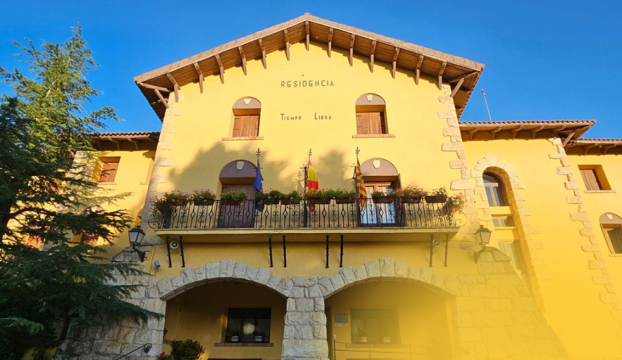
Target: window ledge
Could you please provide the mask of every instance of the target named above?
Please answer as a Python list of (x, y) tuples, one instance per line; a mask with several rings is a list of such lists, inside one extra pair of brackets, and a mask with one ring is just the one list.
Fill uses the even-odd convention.
[(609, 256), (612, 257), (622, 257), (622, 253), (616, 253), (614, 254), (610, 253)]
[(258, 136), (256, 137), (224, 137), (223, 136), (222, 141), (233, 141), (250, 140), (262, 140), (265, 138), (262, 136)]
[(494, 229), (501, 230), (514, 230), (517, 228), (514, 226), (507, 226), (503, 227), (501, 226), (499, 227), (494, 227)]
[(115, 182), (98, 182), (98, 185), (117, 185), (117, 183)]
[(215, 343), (214, 346), (217, 347), (274, 347), (274, 343), (266, 343), (238, 342), (230, 342), (226, 343), (220, 342), (222, 343)]
[(352, 135), (352, 138), (395, 138), (395, 134), (355, 134), (357, 135)]
[(379, 343), (381, 344), (375, 343), (346, 343), (345, 346), (347, 348), (407, 348), (408, 346), (404, 344), (397, 344)]
[(585, 193), (616, 193), (616, 191), (614, 190), (586, 190)]

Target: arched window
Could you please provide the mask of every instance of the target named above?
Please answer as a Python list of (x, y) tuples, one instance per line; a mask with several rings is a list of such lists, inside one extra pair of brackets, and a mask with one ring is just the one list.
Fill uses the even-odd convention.
[(357, 135), (369, 135), (388, 134), (388, 129), (386, 119), (386, 105), (383, 98), (374, 94), (364, 94), (356, 100), (356, 113)]
[(218, 225), (219, 228), (252, 228), (254, 223), (255, 211), (254, 199), (256, 191), (253, 184), (257, 174), (257, 167), (249, 161), (243, 160), (239, 160), (231, 162), (224, 166), (219, 175), (219, 179), (222, 186), (221, 194), (232, 192), (244, 192), (248, 200), (240, 205), (229, 205), (221, 204), (221, 211), (219, 212)]
[(261, 104), (257, 99), (250, 97), (246, 97), (238, 100), (233, 106), (233, 120), (231, 136), (233, 138), (255, 138), (259, 136), (259, 132), (261, 109)]
[(503, 189), (503, 185), (501, 181), (496, 176), (489, 173), (484, 173), (483, 177), (486, 193), (488, 200), (489, 206), (493, 207), (504, 206), (508, 206)]
[(601, 216), (599, 220), (606, 240), (608, 244), (611, 254), (622, 254), (622, 218), (619, 216), (612, 213), (606, 213)]
[[(361, 171), (364, 179), (367, 196), (371, 200), (373, 192), (390, 193), (400, 188), (400, 176), (395, 166), (390, 162), (384, 159), (378, 158), (365, 160), (361, 165)], [(366, 204), (366, 208), (361, 214), (361, 224), (392, 224), (396, 223), (396, 212), (394, 204), (376, 204), (369, 200)]]

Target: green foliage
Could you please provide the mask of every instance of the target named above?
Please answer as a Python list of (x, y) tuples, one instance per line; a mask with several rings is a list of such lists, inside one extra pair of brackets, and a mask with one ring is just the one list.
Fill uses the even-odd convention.
[(230, 192), (222, 194), (221, 195), (221, 200), (226, 203), (239, 204), (247, 200), (247, 195), (243, 192)]
[(428, 195), (428, 192), (420, 188), (409, 186), (398, 192), (402, 198), (404, 202), (409, 203), (417, 202), (421, 201), (422, 198)]
[(153, 208), (163, 212), (175, 206), (185, 206), (191, 200), (192, 196), (190, 194), (176, 190), (175, 191), (167, 192), (162, 195), (157, 197), (154, 201)]
[(215, 193), (208, 189), (199, 189), (201, 190), (196, 190), (192, 193), (191, 198), (193, 202), (198, 203), (202, 203), (206, 201), (204, 200), (213, 200), (217, 197)]
[[(117, 119), (114, 109), (107, 107), (87, 113), (83, 105), (99, 94), (86, 79), (86, 74), (97, 66), (78, 27), (69, 40), (58, 44), (45, 43), (38, 50), (29, 39), (25, 45), (15, 43), (22, 52), (19, 56), (26, 67), (25, 72), (18, 70), (9, 71), (0, 66), (0, 81), (12, 85), (12, 94), (0, 95), (0, 348), (3, 359), (20, 359), (27, 349), (34, 348), (39, 354), (45, 349), (60, 344), (54, 327), (72, 316), (81, 325), (102, 317), (146, 319), (148, 314), (138, 307), (121, 300), (133, 288), (120, 286), (107, 286), (104, 282), (111, 282), (113, 272), (121, 276), (140, 273), (126, 264), (103, 262), (99, 254), (105, 250), (85, 245), (71, 246), (73, 234), (87, 233), (109, 242), (133, 222), (127, 211), (87, 211), (91, 206), (114, 202), (123, 196), (109, 197), (91, 181), (90, 165), (93, 161), (92, 134), (104, 128), (104, 121)], [(45, 244), (46, 252), (31, 248), (22, 243), (30, 236), (37, 237)]]
[(288, 193), (286, 193), (283, 195), (283, 199), (284, 198), (290, 199), (291, 202), (295, 202), (299, 201), (301, 197), (298, 191), (297, 190), (293, 190)]
[(172, 341), (172, 349), (171, 353), (172, 357), (176, 360), (197, 360), (204, 351), (204, 349), (199, 342), (189, 339), (182, 341)]
[(396, 191), (394, 191), (387, 193), (382, 192), (378, 191), (374, 191), (371, 195), (372, 199), (387, 198), (394, 199), (398, 199), (400, 196), (400, 192)]
[(448, 197), (447, 200), (447, 206), (453, 211), (458, 211), (462, 209), (464, 207), (465, 203), (465, 199), (462, 193), (452, 196)]
[(260, 192), (256, 192), (255, 197), (255, 198), (260, 204), (264, 204), (268, 205), (273, 204), (278, 204), (281, 199), (285, 197), (285, 194), (277, 190), (271, 189), (267, 191), (265, 190)]

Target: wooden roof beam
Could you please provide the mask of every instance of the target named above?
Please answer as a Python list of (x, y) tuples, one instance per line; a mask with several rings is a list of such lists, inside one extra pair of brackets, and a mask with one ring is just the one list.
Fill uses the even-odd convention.
[(246, 74), (247, 76), (247, 63), (245, 54), (242, 46), (239, 46), (238, 49), (242, 64), (242, 68), (245, 76)]
[(595, 147), (599, 145), (596, 144), (594, 144), (590, 146), (584, 146), (583, 149), (583, 155), (587, 155), (590, 149), (594, 148)]
[(611, 145), (603, 148), (603, 155), (606, 155), (609, 149), (613, 148), (619, 145), (621, 143), (615, 143)]
[(289, 39), (289, 34), (287, 29), (284, 29), (283, 34), (284, 32), (284, 36), (286, 47), (286, 55), (288, 62), (290, 59), (290, 47), (291, 45)]
[(196, 72), (197, 72), (199, 79), (200, 94), (201, 93), (203, 93), (203, 86), (204, 76), (197, 62), (196, 62), (194, 63), (193, 64)]
[(438, 75), (438, 89), (441, 90), (442, 90), (442, 78), (447, 65), (447, 63), (445, 60), (442, 64), (441, 68)]
[(349, 56), (349, 60), (350, 66), (353, 66), (353, 50), (355, 39), (355, 35), (353, 34), (351, 34), (350, 43)]
[(370, 54), (370, 69), (373, 74), (374, 68), (374, 64), (375, 52), (377, 43), (376, 40), (373, 40), (372, 42)]
[(163, 91), (169, 92), (169, 93), (173, 91), (167, 88), (153, 85), (144, 83), (138, 83), (139, 86), (149, 89)]
[(262, 62), (264, 69), (267, 69), (267, 57), (264, 45), (263, 46), (263, 41), (260, 37), (260, 39), (258, 39), (258, 43), (261, 50), (262, 56)]
[(491, 140), (494, 140), (496, 136), (496, 134), (502, 130), (502, 127), (501, 126), (496, 129), (494, 129), (490, 131), (491, 135)]
[(135, 141), (130, 137), (129, 138), (128, 136), (127, 141), (133, 143), (135, 146), (136, 150), (139, 150), (139, 147), (137, 142)]
[(521, 125), (516, 128), (511, 130), (512, 138), (513, 140), (517, 138), (516, 137), (519, 131), (521, 131), (524, 127), (524, 125)]
[(217, 54), (216, 53), (215, 58), (219, 67), (219, 73), (222, 85), (223, 83), (224, 85), (224, 67), (221, 60), (219, 55)]
[(118, 151), (122, 150), (121, 149), (120, 147), (120, 143), (119, 141), (114, 139), (111, 137), (109, 137), (105, 138), (109, 141), (114, 142), (116, 146)]
[(446, 79), (445, 82), (450, 84), (455, 83), (463, 79), (467, 80), (466, 79), (474, 75), (480, 73), (477, 71), (472, 71), (470, 72), (450, 79)]
[(545, 125), (541, 125), (540, 127), (530, 130), (530, 131), (532, 135), (531, 139), (535, 139), (536, 137), (537, 132), (538, 132), (544, 129)]
[(305, 21), (305, 25), (306, 39), (306, 50), (309, 51), (310, 39), (310, 35), (309, 22), (307, 21)]
[(474, 134), (480, 130), (476, 127), (472, 129), (468, 132), (469, 138), (469, 140), (473, 140)]
[(416, 66), (415, 77), (415, 82), (417, 86), (419, 83), (420, 74), (420, 70), (422, 63), (424, 59), (424, 55), (420, 55)]
[(573, 132), (569, 134), (563, 142), (562, 147), (565, 147), (570, 141), (573, 137), (575, 135), (576, 131), (573, 131)]
[(180, 88), (177, 82), (171, 73), (168, 73), (166, 74), (169, 80), (173, 83), (174, 87), (175, 98), (175, 102), (179, 102), (179, 88)]
[(169, 108), (169, 106), (168, 102), (162, 95), (158, 89), (154, 89), (154, 91), (158, 97), (160, 102), (161, 102), (166, 106), (164, 107)]
[(329, 28), (328, 31), (329, 31), (328, 36), (328, 53), (329, 59), (331, 56), (332, 45), (333, 33), (333, 28)]
[(450, 97), (453, 98), (461, 87), (464, 81), (464, 78), (461, 78), (455, 86), (451, 93)]
[(395, 50), (393, 60), (392, 74), (392, 78), (395, 79), (397, 62), (398, 56), (399, 56), (400, 48), (396, 47), (395, 46)]

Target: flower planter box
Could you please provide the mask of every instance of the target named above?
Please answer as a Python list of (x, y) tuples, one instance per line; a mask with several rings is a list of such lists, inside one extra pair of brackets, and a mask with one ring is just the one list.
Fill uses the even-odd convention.
[(281, 204), (284, 205), (296, 204), (300, 202), (300, 199), (283, 198), (282, 200), (281, 198)]
[(378, 198), (373, 198), (373, 202), (379, 204), (386, 204), (393, 203), (394, 201), (394, 199), (389, 197), (380, 197)]
[(332, 199), (308, 199), (308, 201), (312, 204), (330, 204), (331, 200)]
[(447, 196), (445, 195), (441, 195), (443, 196), (426, 196), (426, 198), (425, 198), (427, 203), (445, 203), (447, 200)]
[(215, 200), (213, 199), (206, 199), (202, 200), (194, 200), (193, 202), (195, 206), (210, 206), (214, 204)]
[(422, 199), (423, 198), (421, 198), (402, 197), (400, 199), (402, 203), (415, 204), (421, 203)]
[(349, 198), (345, 197), (346, 198), (336, 198), (336, 203), (339, 204), (350, 204), (354, 203), (356, 199)]
[(236, 201), (232, 200), (221, 200), (221, 204), (224, 205), (238, 206), (242, 204), (245, 200), (241, 200)]

